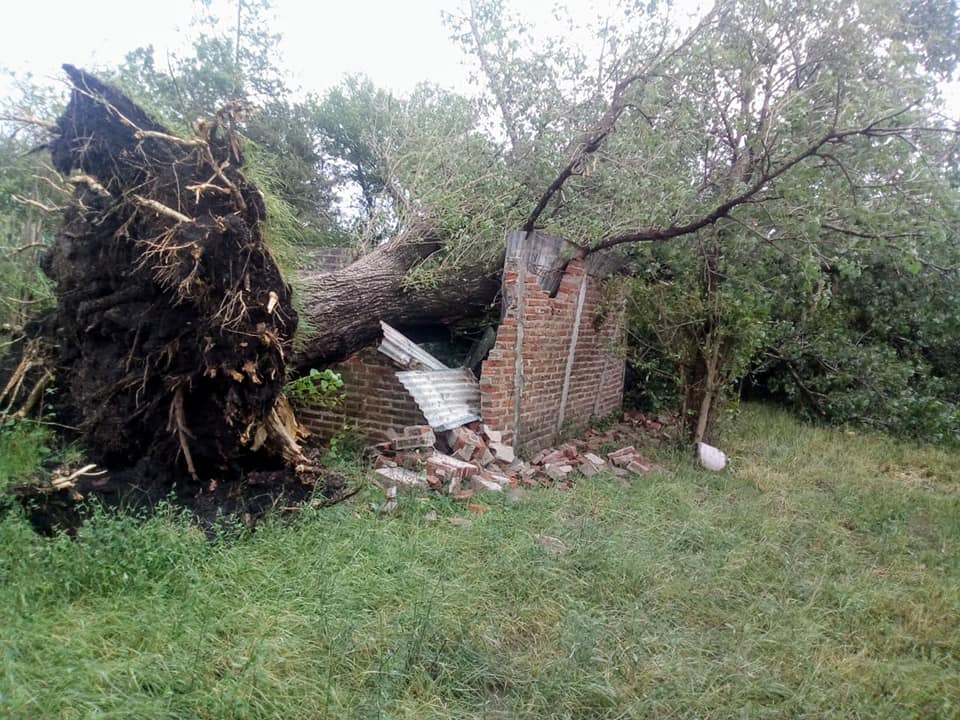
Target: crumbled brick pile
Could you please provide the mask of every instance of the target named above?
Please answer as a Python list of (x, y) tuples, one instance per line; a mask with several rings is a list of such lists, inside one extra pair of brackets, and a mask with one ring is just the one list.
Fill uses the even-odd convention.
[(653, 443), (668, 436), (669, 419), (650, 420), (636, 414), (627, 416), (623, 422), (605, 431), (588, 430), (584, 438), (541, 450), (528, 461), (516, 457), (513, 447), (503, 442), (501, 433), (476, 422), (437, 435), (429, 426), (408, 426), (401, 433), (391, 432), (391, 440), (373, 446), (375, 472), (378, 482), (385, 487), (412, 487), (444, 493), (459, 501), (466, 501), (482, 492), (499, 492), (518, 487), (556, 486), (570, 488), (579, 479), (592, 477), (603, 471), (624, 478), (641, 476), (658, 468), (627, 442), (638, 437), (638, 428)]

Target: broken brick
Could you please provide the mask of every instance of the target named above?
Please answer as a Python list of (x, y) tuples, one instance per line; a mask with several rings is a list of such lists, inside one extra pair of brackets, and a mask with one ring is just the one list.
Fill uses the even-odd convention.
[(420, 452), (420, 448), (416, 450), (398, 453), (395, 458), (396, 462), (401, 466), (410, 470), (418, 470), (423, 466), (425, 458)]
[(421, 487), (425, 486), (425, 479), (416, 473), (397, 467), (384, 467), (374, 470), (375, 474), (385, 479), (395, 486), (400, 485), (407, 487)]
[(464, 425), (453, 429), (449, 431), (445, 434), (445, 438), (454, 456), (465, 461), (470, 461), (474, 459), (475, 455), (479, 449), (485, 448), (485, 444), (480, 436)]
[(404, 427), (402, 435), (408, 437), (431, 436), (436, 437), (431, 427), (427, 425), (414, 425)]
[(405, 427), (402, 435), (394, 438), (391, 442), (392, 447), (397, 450), (406, 450), (418, 448), (430, 448), (438, 441), (432, 429), (428, 426), (409, 426)]
[(589, 452), (583, 454), (583, 459), (600, 468), (606, 465), (605, 461), (596, 454)]
[(550, 452), (548, 449), (543, 449), (538, 452), (531, 460), (531, 465), (539, 465), (543, 463), (544, 459)]
[(455, 452), (469, 445), (475, 448), (484, 445), (482, 438), (468, 427), (462, 426), (450, 430), (445, 433), (445, 438), (452, 451)]
[(547, 452), (542, 458), (539, 463), (533, 463), (536, 464), (540, 464), (544, 466), (554, 464), (562, 464), (568, 459), (565, 453), (560, 450), (553, 450)]
[(433, 487), (442, 487), (448, 481), (453, 479), (464, 480), (479, 470), (476, 465), (439, 453), (435, 453), (427, 458), (427, 481)]
[(592, 477), (600, 472), (599, 468), (592, 463), (588, 461), (583, 461), (578, 467), (579, 471), (586, 477)]
[(507, 486), (510, 482), (510, 478), (505, 474), (495, 471), (485, 470), (480, 473), (480, 476), (487, 480), (494, 482), (501, 486)]
[(374, 468), (394, 468), (398, 466), (398, 463), (382, 455), (378, 455), (374, 461)]
[(573, 471), (573, 467), (571, 465), (563, 464), (550, 464), (544, 466), (543, 471), (548, 477), (556, 482), (560, 482), (564, 480), (569, 473)]
[(637, 460), (633, 460), (626, 465), (625, 469), (630, 472), (636, 475), (642, 475), (652, 470), (653, 466), (645, 464)]
[(614, 465), (618, 467), (624, 467), (638, 457), (638, 453), (633, 446), (628, 446), (607, 454), (608, 460)]
[(485, 446), (483, 446), (476, 451), (472, 460), (476, 463), (484, 467), (493, 462), (496, 458), (494, 454)]
[(502, 432), (500, 431), (494, 430), (483, 424), (482, 432), (483, 436), (491, 443), (498, 443), (502, 442)]
[(503, 492), (503, 487), (495, 481), (487, 479), (480, 475), (475, 475), (470, 478), (471, 486), (473, 489), (479, 492)]
[(433, 442), (428, 442), (424, 439), (420, 437), (413, 437), (401, 436), (390, 442), (394, 450), (401, 451), (422, 448), (432, 447), (436, 440), (433, 437)]
[(495, 457), (496, 460), (503, 463), (511, 463), (515, 461), (515, 452), (513, 447), (499, 442), (491, 442), (489, 447)]

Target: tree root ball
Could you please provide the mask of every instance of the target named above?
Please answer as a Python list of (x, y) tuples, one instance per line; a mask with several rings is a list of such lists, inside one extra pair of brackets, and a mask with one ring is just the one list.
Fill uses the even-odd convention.
[(58, 134), (48, 145), (55, 167), (74, 188), (74, 201), (65, 213), (63, 226), (42, 265), (56, 285), (57, 309), (39, 325), (56, 376), (58, 421), (78, 428), (91, 461), (112, 468), (147, 465), (176, 478), (225, 477), (258, 458), (288, 454), (288, 438), (277, 438), (269, 421), (280, 396), (297, 321), (289, 288), (265, 245), (261, 230), (266, 216), (262, 195), (238, 170), (243, 161), (235, 128), (239, 108), (227, 108), (198, 130), (196, 139), (180, 139), (158, 124), (120, 92), (73, 66), (64, 66), (74, 86), (69, 104), (58, 122)]

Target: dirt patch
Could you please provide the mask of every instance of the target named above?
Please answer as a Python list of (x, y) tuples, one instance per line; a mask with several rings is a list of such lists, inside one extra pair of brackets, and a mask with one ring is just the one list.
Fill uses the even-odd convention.
[[(232, 480), (212, 478), (203, 483), (187, 482), (171, 486), (168, 476), (142, 463), (129, 469), (78, 477), (67, 486), (58, 487), (56, 480), (47, 479), (15, 488), (13, 494), (25, 508), (29, 520), (36, 531), (48, 535), (61, 531), (74, 534), (97, 505), (136, 514), (151, 513), (165, 502), (186, 509), (199, 527), (210, 535), (223, 523), (253, 527), (268, 516), (284, 515), (293, 516), (307, 506), (324, 507), (347, 499), (356, 492), (344, 475), (319, 468), (320, 447), (305, 448), (305, 457), (316, 461), (317, 469), (301, 473), (282, 463), (261, 467)], [(68, 470), (58, 469), (61, 476), (68, 474)]]
[(960, 484), (953, 482), (946, 482), (940, 479), (936, 473), (924, 466), (898, 466), (886, 465), (881, 468), (883, 476), (906, 486), (947, 494), (960, 492)]

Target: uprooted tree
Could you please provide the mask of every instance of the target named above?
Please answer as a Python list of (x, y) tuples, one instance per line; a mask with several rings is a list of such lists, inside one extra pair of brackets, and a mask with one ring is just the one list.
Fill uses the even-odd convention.
[[(481, 130), (490, 118), (461, 98), (422, 87), (373, 136), (358, 138), (378, 177), (378, 195), (367, 198), (368, 223), (392, 228), (389, 238), (344, 271), (299, 277), (308, 336), (291, 351), (297, 321), (288, 287), (262, 242), (264, 207), (259, 194), (241, 174), (236, 104), (194, 127), (194, 138), (175, 137), (119, 92), (72, 68), (73, 95), (49, 145), (62, 179), (76, 190), (46, 267), (58, 286), (58, 310), (41, 327), (22, 367), (47, 361), (62, 388), (59, 403), (66, 423), (78, 426), (96, 459), (111, 465), (144, 462), (206, 474), (237, 468), (256, 455), (275, 455), (302, 466), (293, 422), (279, 395), (287, 367), (309, 368), (338, 360), (376, 337), (381, 319), (401, 325), (455, 321), (486, 308), (496, 295), (502, 232), (508, 227), (545, 228), (579, 243), (582, 255), (616, 246), (647, 262), (638, 249), (676, 238), (696, 238), (703, 269), (702, 303), (710, 307), (725, 281), (724, 252), (734, 234), (765, 245), (772, 229), (813, 214), (841, 234), (883, 239), (869, 217), (849, 211), (867, 196), (871, 207), (897, 206), (901, 223), (911, 202), (929, 203), (925, 188), (899, 176), (892, 144), (926, 152), (925, 142), (950, 127), (919, 99), (934, 86), (921, 66), (927, 46), (921, 42), (878, 56), (870, 43), (896, 37), (902, 28), (878, 11), (867, 17), (824, 2), (790, 10), (720, 3), (693, 29), (681, 35), (651, 21), (645, 34), (608, 31), (595, 76), (576, 55), (523, 55), (501, 18), (502, 6), (476, 3), (464, 21), (464, 41), (479, 60), (508, 142), (500, 143)], [(724, 386), (734, 339), (715, 317), (705, 317), (692, 336), (686, 401), (697, 440), (706, 437)]]
[[(256, 459), (281, 458), (299, 471), (314, 469), (301, 453), (294, 416), (281, 391), (287, 377), (298, 318), (291, 302), (291, 289), (263, 241), (264, 196), (239, 171), (243, 158), (235, 124), (242, 106), (230, 105), (210, 120), (196, 123), (194, 138), (180, 138), (154, 121), (124, 94), (77, 68), (64, 66), (73, 86), (70, 103), (55, 125), (47, 127), (54, 136), (47, 145), (58, 181), (72, 189), (72, 201), (63, 208), (63, 226), (41, 264), (56, 285), (57, 309), (34, 324), (19, 364), (5, 381), (0, 402), (22, 416), (36, 409), (54, 376), (58, 386), (58, 422), (78, 429), (92, 459), (109, 467), (135, 467), (148, 474), (183, 468), (191, 477), (230, 477)], [(412, 294), (403, 287), (404, 272), (439, 247), (437, 240), (400, 238), (355, 263), (347, 278), (322, 278), (305, 293), (320, 350), (309, 357), (312, 364), (342, 357), (375, 338), (380, 317), (396, 322), (459, 317), (489, 305), (498, 286), (493, 276), (453, 277), (432, 290)], [(453, 289), (463, 302), (453, 302)]]

